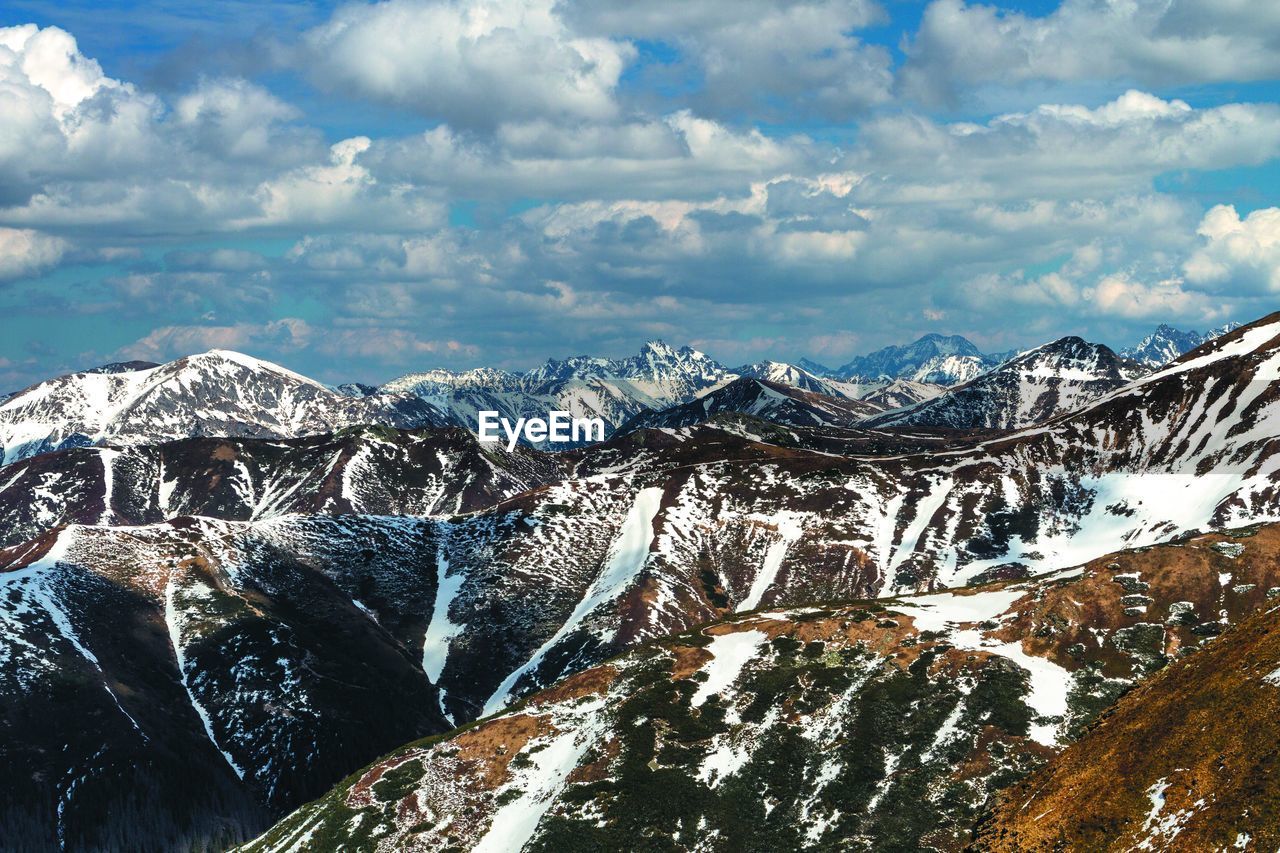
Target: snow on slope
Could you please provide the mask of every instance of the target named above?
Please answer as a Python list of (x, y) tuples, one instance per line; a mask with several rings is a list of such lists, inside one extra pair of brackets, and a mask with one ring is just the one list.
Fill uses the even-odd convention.
[[(1280, 529), (1201, 539), (1148, 551), (1115, 553), (1070, 572), (957, 592), (891, 601), (781, 608), (716, 622), (621, 655), (533, 694), (521, 706), (439, 739), (406, 745), (352, 776), (323, 800), (303, 808), (244, 849), (253, 853), (288, 850), (306, 833), (353, 847), (493, 849), (496, 832), (534, 849), (631, 849), (636, 837), (667, 839), (675, 850), (750, 849), (762, 838), (779, 850), (884, 846), (886, 838), (903, 849), (961, 849), (1000, 788), (1028, 775), (1088, 729), (1118, 696), (1148, 679), (1173, 659), (1195, 648), (1194, 660), (1219, 648), (1208, 629), (1220, 610), (1233, 623), (1272, 606), (1265, 590), (1280, 588)], [(1202, 582), (1229, 559), (1215, 547), (1231, 541), (1249, 555), (1247, 583), (1223, 597)], [(1254, 680), (1269, 668), (1234, 661), (1235, 680)], [(1142, 598), (1144, 613), (1125, 603)]]
[[(604, 570), (594, 579), (581, 600), (553, 636), (540, 646), (530, 659), (507, 675), (485, 704), (482, 717), (494, 713), (509, 703), (512, 690), (522, 677), (536, 670), (550, 650), (581, 627), (585, 619), (598, 608), (614, 601), (628, 590), (648, 558), (653, 537), (653, 522), (659, 510), (663, 492), (662, 488), (645, 488), (638, 493), (622, 524), (619, 534), (611, 546)], [(612, 636), (602, 637), (607, 642)]]

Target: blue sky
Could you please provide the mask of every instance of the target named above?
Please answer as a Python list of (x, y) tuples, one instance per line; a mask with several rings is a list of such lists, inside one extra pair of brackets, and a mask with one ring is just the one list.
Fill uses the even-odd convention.
[(994, 352), (1073, 333), (1121, 346), (1163, 321), (1198, 329), (1270, 313), (1280, 286), (1280, 7), (1241, 0), (1045, 0), (996, 6), (952, 0), (760, 0), (624, 3), (607, 0), (389, 0), (380, 4), (8, 2), (0, 13), (0, 389), (113, 359), (164, 360), (214, 347), (240, 349), (331, 381), (376, 381), (427, 367), (524, 366), (571, 353), (627, 354), (651, 337), (692, 344), (731, 364), (764, 357), (831, 362), (930, 331), (962, 333)]

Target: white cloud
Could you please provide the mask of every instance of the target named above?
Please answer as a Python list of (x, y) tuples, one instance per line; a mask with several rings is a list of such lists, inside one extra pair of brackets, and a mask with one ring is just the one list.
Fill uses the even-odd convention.
[(1146, 319), (1193, 318), (1209, 322), (1221, 316), (1203, 294), (1185, 290), (1180, 279), (1169, 279), (1151, 283), (1139, 282), (1121, 271), (1102, 277), (1094, 286), (1085, 289), (1084, 294), (1099, 313), (1129, 319)]
[(578, 0), (564, 4), (564, 15), (576, 26), (593, 33), (657, 41), (678, 48), (681, 57), (674, 67), (647, 70), (660, 80), (698, 80), (688, 102), (702, 114), (711, 116), (810, 117), (844, 120), (889, 100), (892, 84), (891, 55), (883, 46), (863, 44), (855, 32), (887, 19), (880, 7), (870, 0), (736, 0), (732, 2), (656, 0), (638, 3)]
[(1270, 79), (1280, 75), (1280, 21), (1274, 3), (1245, 0), (1169, 0), (1165, 2), (1064, 0), (1054, 12), (1041, 18), (963, 0), (933, 0), (924, 13), (919, 30), (907, 45), (909, 60), (901, 75), (903, 89), (928, 101), (954, 100), (972, 93), (974, 86), (1010, 87), (1035, 81), (1124, 80), (1150, 86), (1220, 81)]
[(462, 127), (488, 127), (504, 121), (543, 118), (603, 119), (615, 115), (614, 91), (623, 70), (636, 53), (629, 43), (608, 38), (579, 36), (567, 29), (553, 0), (390, 0), (374, 5), (348, 5), (340, 8), (329, 22), (307, 33), (301, 60), (318, 79), (336, 91), (383, 100)]
[(214, 349), (227, 349), (254, 352), (288, 353), (300, 351), (312, 341), (315, 331), (306, 321), (298, 318), (284, 318), (264, 323), (240, 323), (228, 325), (173, 325), (156, 328), (142, 338), (117, 350), (111, 357), (117, 360), (133, 359), (163, 362), (186, 355)]
[(60, 238), (28, 229), (14, 229), (0, 227), (0, 280), (23, 278), (40, 273), (56, 265), (68, 250), (68, 243)]
[(1007, 198), (1045, 196), (1076, 198), (1146, 189), (1156, 175), (1175, 170), (1211, 170), (1263, 163), (1280, 155), (1280, 107), (1275, 104), (1230, 104), (1198, 110), (1177, 99), (1168, 101), (1134, 89), (1096, 108), (1077, 105), (1045, 105), (1030, 111), (1001, 115), (982, 125), (964, 122), (943, 124), (912, 113), (870, 120), (862, 129), (862, 146), (850, 155), (851, 164), (897, 176), (889, 183), (863, 182), (862, 191), (876, 198), (944, 202), (967, 198)]
[(1272, 207), (1255, 210), (1242, 219), (1233, 206), (1217, 205), (1205, 214), (1197, 233), (1204, 238), (1204, 245), (1188, 259), (1184, 269), (1188, 280), (1196, 284), (1217, 289), (1226, 284), (1243, 285), (1251, 291), (1280, 292), (1280, 208)]
[(195, 89), (177, 98), (173, 106), (173, 113), (176, 124), (190, 133), (195, 145), (223, 157), (233, 160), (273, 160), (279, 148), (290, 143), (307, 145), (310, 134), (301, 133), (297, 139), (289, 140), (280, 125), (302, 117), (300, 111), (277, 98), (262, 87), (241, 79), (202, 79)]

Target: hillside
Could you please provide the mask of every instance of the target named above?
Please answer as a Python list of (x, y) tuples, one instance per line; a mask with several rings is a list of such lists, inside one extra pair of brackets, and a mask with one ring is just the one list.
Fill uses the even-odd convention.
[(993, 793), (1053, 759), (1059, 747), (1084, 732), (1114, 699), (1173, 660), (1205, 646), (1192, 660), (1211, 659), (1222, 642), (1210, 639), (1224, 627), (1262, 608), (1280, 589), (1280, 526), (1233, 536), (1200, 537), (1181, 544), (1107, 556), (1082, 568), (1022, 583), (1003, 582), (965, 591), (898, 600), (759, 611), (657, 642), (570, 678), (491, 719), (402, 748), (351, 776), (324, 798), (303, 808), (244, 850), (260, 851), (356, 844), (375, 850), (628, 849), (651, 844), (667, 849), (962, 849)]

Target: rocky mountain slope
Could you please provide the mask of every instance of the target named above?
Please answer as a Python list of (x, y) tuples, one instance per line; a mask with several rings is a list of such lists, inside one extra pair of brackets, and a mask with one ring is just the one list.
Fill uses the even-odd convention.
[(458, 720), (499, 709), (517, 697), (604, 658), (633, 642), (657, 638), (736, 610), (804, 603), (819, 598), (868, 598), (1070, 565), (1120, 547), (1159, 543), (1186, 531), (1280, 517), (1274, 480), (1274, 385), (1266, 380), (1280, 363), (1280, 317), (1271, 317), (1050, 426), (919, 455), (887, 441), (876, 455), (841, 457), (782, 445), (710, 424), (631, 434), (571, 456), (571, 474), (471, 515), (434, 522), (451, 594), (442, 613), (457, 633), (435, 682), (446, 691), (445, 709)]
[(1095, 401), (1149, 372), (1142, 364), (1121, 358), (1105, 346), (1086, 342), (1077, 337), (1067, 337), (1028, 351), (973, 379), (936, 396), (868, 420), (866, 425), (872, 427), (943, 427), (953, 429), (1013, 429), (1044, 422)]
[(942, 385), (902, 379), (895, 379), (860, 398), (865, 402), (887, 410), (898, 409), (932, 399), (947, 389)]
[(280, 438), (325, 433), (352, 425), (374, 423), (400, 427), (442, 426), (449, 422), (444, 412), (413, 396), (383, 394), (355, 399), (278, 366), (236, 353), (216, 350), (153, 367), (128, 364), (51, 379), (13, 395), (0, 406), (0, 464), (63, 448), (100, 444), (137, 445), (199, 435), (276, 437)]
[(1226, 850), (1271, 849), (1280, 844), (1276, 755), (1271, 735), (1280, 712), (1280, 610), (1270, 601), (1261, 612), (1233, 627), (1194, 656), (1182, 660), (1121, 699), (1081, 740), (1037, 773), (1001, 794), (998, 808), (980, 824), (975, 847), (995, 851), (1084, 850)]
[[(330, 849), (342, 843), (372, 850), (629, 849), (651, 845), (671, 850), (800, 849), (962, 849), (995, 792), (1050, 760), (1061, 746), (1083, 733), (1114, 699), (1167, 664), (1208, 644), (1207, 659), (1220, 647), (1211, 638), (1280, 595), (1280, 527), (1233, 536), (1201, 536), (1181, 544), (1110, 555), (1083, 567), (1033, 580), (892, 601), (759, 611), (654, 643), (572, 677), (477, 725), (408, 745), (347, 778), (336, 790), (290, 816), (244, 850)], [(1110, 786), (1099, 780), (1078, 795), (1103, 798)]]
[(291, 519), (249, 525), (185, 518), (161, 525), (127, 528), (69, 526), (0, 554), (0, 753), (7, 771), (0, 795), (6, 846), (24, 849), (172, 849), (233, 843), (274, 814), (315, 798), (350, 770), (399, 742), (447, 729), (437, 691), (423, 674), (422, 636), (433, 607), (435, 542), (430, 523), (405, 519)]
[[(1039, 764), (1142, 672), (1153, 670), (1268, 600), (1274, 556), (1246, 566), (1242, 555), (1271, 554), (1263, 539), (1194, 538), (1202, 531), (1279, 520), (1280, 315), (1270, 315), (1041, 425), (994, 432), (769, 422), (833, 399), (747, 377), (703, 397), (756, 388), (782, 399), (781, 409), (702, 411), (686, 423), (635, 429), (570, 453), (500, 452), (462, 432), (362, 428), (300, 439), (186, 438), (152, 447), (146, 440), (41, 455), (0, 468), (0, 513), (13, 545), (0, 555), (0, 749), (13, 772), (0, 803), (28, 848), (178, 846), (242, 839), (392, 746), (491, 714), (515, 720), (528, 697), (609, 665), (620, 675), (562, 713), (587, 725), (565, 741), (536, 722), (529, 753), (490, 801), (459, 793), (407, 827), (389, 820), (384, 803), (360, 818), (342, 812), (342, 832), (377, 831), (398, 844), (438, 826), (457, 801), (476, 819), (451, 823), (460, 843), (479, 843), (489, 819), (533, 833), (544, 816), (579, 834), (646, 825), (613, 787), (579, 791), (566, 801), (523, 791), (523, 771), (577, 774), (581, 731), (626, 731), (620, 709), (637, 696), (654, 738), (636, 747), (621, 736), (608, 773), (667, 767), (659, 786), (684, 791), (680, 841), (705, 827), (737, 839), (719, 811), (741, 803), (757, 836), (786, 844), (798, 831), (855, 845), (869, 838), (953, 840), (994, 791)], [(701, 762), (712, 752), (766, 754), (807, 707), (846, 724), (865, 705), (881, 717), (922, 721), (829, 771), (804, 763), (723, 798)], [(924, 753), (959, 702), (989, 680), (1011, 715), (989, 732), (990, 713), (962, 732), (971, 750), (945, 762), (974, 768), (942, 802), (881, 781), (935, 762), (950, 735)], [(693, 704), (717, 659), (654, 644), (711, 622), (722, 626), (675, 642), (712, 649), (717, 634), (762, 633), (748, 665)], [(809, 637), (805, 609), (823, 603), (907, 595), (913, 600), (816, 608), (831, 624)], [(816, 752), (837, 754), (858, 736), (840, 728)], [(899, 796), (930, 803), (927, 820), (890, 806)], [(699, 659), (684, 675), (646, 668), (682, 657)], [(1027, 575), (1088, 564), (1083, 572), (1027, 582)], [(1093, 671), (1078, 698), (1093, 710), (1072, 710), (1079, 671)], [(922, 771), (926, 791), (951, 790), (935, 770)], [(780, 638), (822, 643), (811, 658)], [(1166, 582), (1181, 553), (1197, 567)], [(980, 598), (938, 590), (978, 582)]]
[(293, 513), (336, 515), (352, 513), (417, 516), (454, 515), (486, 508), (510, 497), (566, 476), (568, 461), (519, 446), (511, 453), (500, 444), (481, 444), (471, 432), (457, 428), (407, 432), (384, 427), (354, 427), (333, 434), (296, 439), (189, 438), (163, 444), (69, 449), (14, 462), (0, 473), (0, 547), (15, 544), (62, 524), (144, 525), (186, 515), (232, 520), (267, 519)]

